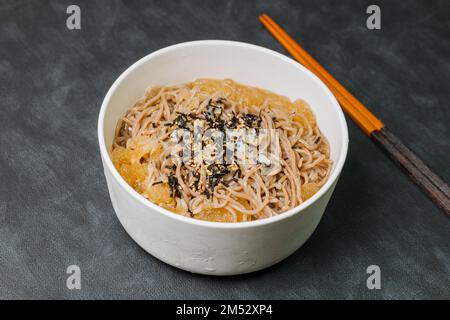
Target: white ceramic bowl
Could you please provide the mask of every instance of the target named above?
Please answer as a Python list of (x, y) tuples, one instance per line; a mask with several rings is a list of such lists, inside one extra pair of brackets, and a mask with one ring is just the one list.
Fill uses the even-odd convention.
[[(114, 83), (104, 99), (100, 112), (98, 126), (99, 145), (107, 183), (113, 207), (124, 228), (135, 241), (150, 254), (171, 265), (191, 272), (214, 275), (232, 275), (251, 272), (271, 266), (293, 253), (308, 239), (319, 223), (336, 184), (345, 161), (348, 145), (348, 133), (345, 118), (335, 98), (324, 84), (308, 70), (293, 60), (276, 52), (258, 46), (237, 42), (208, 40), (182, 43), (159, 50), (146, 56), (129, 67)], [(203, 77), (218, 78), (230, 78), (241, 83), (266, 89), (293, 99), (302, 98), (309, 103), (315, 114), (320, 128), (330, 142), (332, 159), (334, 163), (330, 178), (315, 195), (296, 208), (274, 217), (257, 221), (237, 223), (223, 223), (200, 221), (175, 214), (152, 203), (131, 188), (121, 177), (110, 159), (110, 152), (116, 123), (135, 102), (142, 97), (148, 86), (177, 84)]]

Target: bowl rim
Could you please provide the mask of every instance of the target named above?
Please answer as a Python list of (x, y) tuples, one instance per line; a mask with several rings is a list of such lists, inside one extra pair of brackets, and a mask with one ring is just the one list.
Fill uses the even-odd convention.
[[(141, 58), (130, 66), (117, 78), (109, 89), (102, 103), (99, 114), (98, 123), (98, 136), (101, 156), (103, 161), (103, 165), (107, 167), (109, 171), (117, 182), (131, 197), (140, 202), (145, 206), (171, 219), (177, 220), (181, 222), (193, 225), (221, 229), (235, 229), (256, 227), (271, 224), (291, 217), (296, 214), (299, 214), (318, 200), (329, 190), (339, 177), (346, 159), (349, 141), (348, 134), (348, 129), (345, 117), (342, 110), (335, 97), (324, 83), (314, 74), (305, 67), (292, 59), (278, 52), (256, 45), (243, 42), (224, 40), (199, 40), (175, 44), (155, 51)], [(194, 46), (210, 46), (215, 45), (238, 47), (250, 49), (260, 53), (266, 54), (282, 60), (301, 70), (306, 73), (309, 78), (320, 86), (337, 112), (339, 126), (342, 136), (342, 146), (338, 156), (338, 160), (332, 173), (324, 185), (320, 188), (318, 192), (301, 204), (287, 211), (275, 216), (258, 220), (246, 222), (214, 222), (195, 219), (178, 214), (157, 205), (144, 197), (130, 186), (121, 176), (113, 164), (109, 153), (106, 146), (104, 134), (104, 121), (108, 106), (112, 96), (118, 87), (131, 73), (149, 60), (172, 51)]]

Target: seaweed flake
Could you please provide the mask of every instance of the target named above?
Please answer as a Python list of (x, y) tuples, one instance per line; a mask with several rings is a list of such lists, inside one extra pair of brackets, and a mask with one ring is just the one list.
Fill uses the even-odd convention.
[(169, 175), (168, 178), (168, 182), (170, 189), (171, 197), (176, 197), (180, 198), (181, 196), (181, 190), (178, 180), (174, 175)]

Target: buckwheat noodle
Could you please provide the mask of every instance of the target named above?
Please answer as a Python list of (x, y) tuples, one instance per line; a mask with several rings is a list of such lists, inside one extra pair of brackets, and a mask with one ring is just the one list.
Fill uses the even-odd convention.
[[(315, 194), (328, 179), (332, 166), (329, 143), (319, 130), (315, 118), (306, 102), (299, 100), (293, 101), (268, 91), (239, 84), (231, 80), (198, 79), (192, 82), (180, 85), (151, 88), (118, 122), (113, 143), (112, 160), (121, 175), (135, 190), (154, 203), (179, 214), (203, 220), (226, 222), (250, 221), (277, 215), (297, 206)], [(174, 131), (183, 128), (191, 130), (197, 124), (217, 128), (251, 128), (268, 132), (268, 139), (278, 139), (280, 155), (278, 159), (270, 159), (270, 164), (277, 164), (269, 174), (264, 173), (269, 164), (263, 162), (227, 165), (186, 162), (175, 156), (181, 152), (181, 146), (173, 141)]]

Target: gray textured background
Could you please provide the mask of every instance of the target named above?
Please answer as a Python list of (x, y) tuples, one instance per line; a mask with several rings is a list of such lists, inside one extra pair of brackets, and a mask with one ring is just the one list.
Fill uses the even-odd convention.
[[(146, 54), (171, 44), (195, 39), (228, 39), (248, 42), (285, 52), (257, 20), (259, 12), (267, 11), (384, 122), (446, 180), (450, 182), (450, 89), (450, 3), (446, 1), (374, 1), (382, 8), (382, 31), (368, 31), (365, 26), (365, 10), (372, 1), (17, 1), (0, 0), (0, 298), (364, 298), (450, 298), (450, 220), (349, 120), (350, 144), (348, 159), (339, 184), (320, 225), (308, 242), (292, 256), (270, 269), (244, 276), (221, 278), (194, 275), (165, 265), (139, 248), (124, 231), (114, 214), (108, 195), (97, 144), (96, 124), (101, 101), (112, 82), (128, 66)], [(82, 12), (82, 31), (66, 30), (66, 7), (73, 3), (80, 5)], [(82, 269), (82, 290), (69, 291), (65, 285), (66, 267), (77, 263)], [(378, 264), (382, 271), (382, 290), (366, 290), (366, 266)]]

